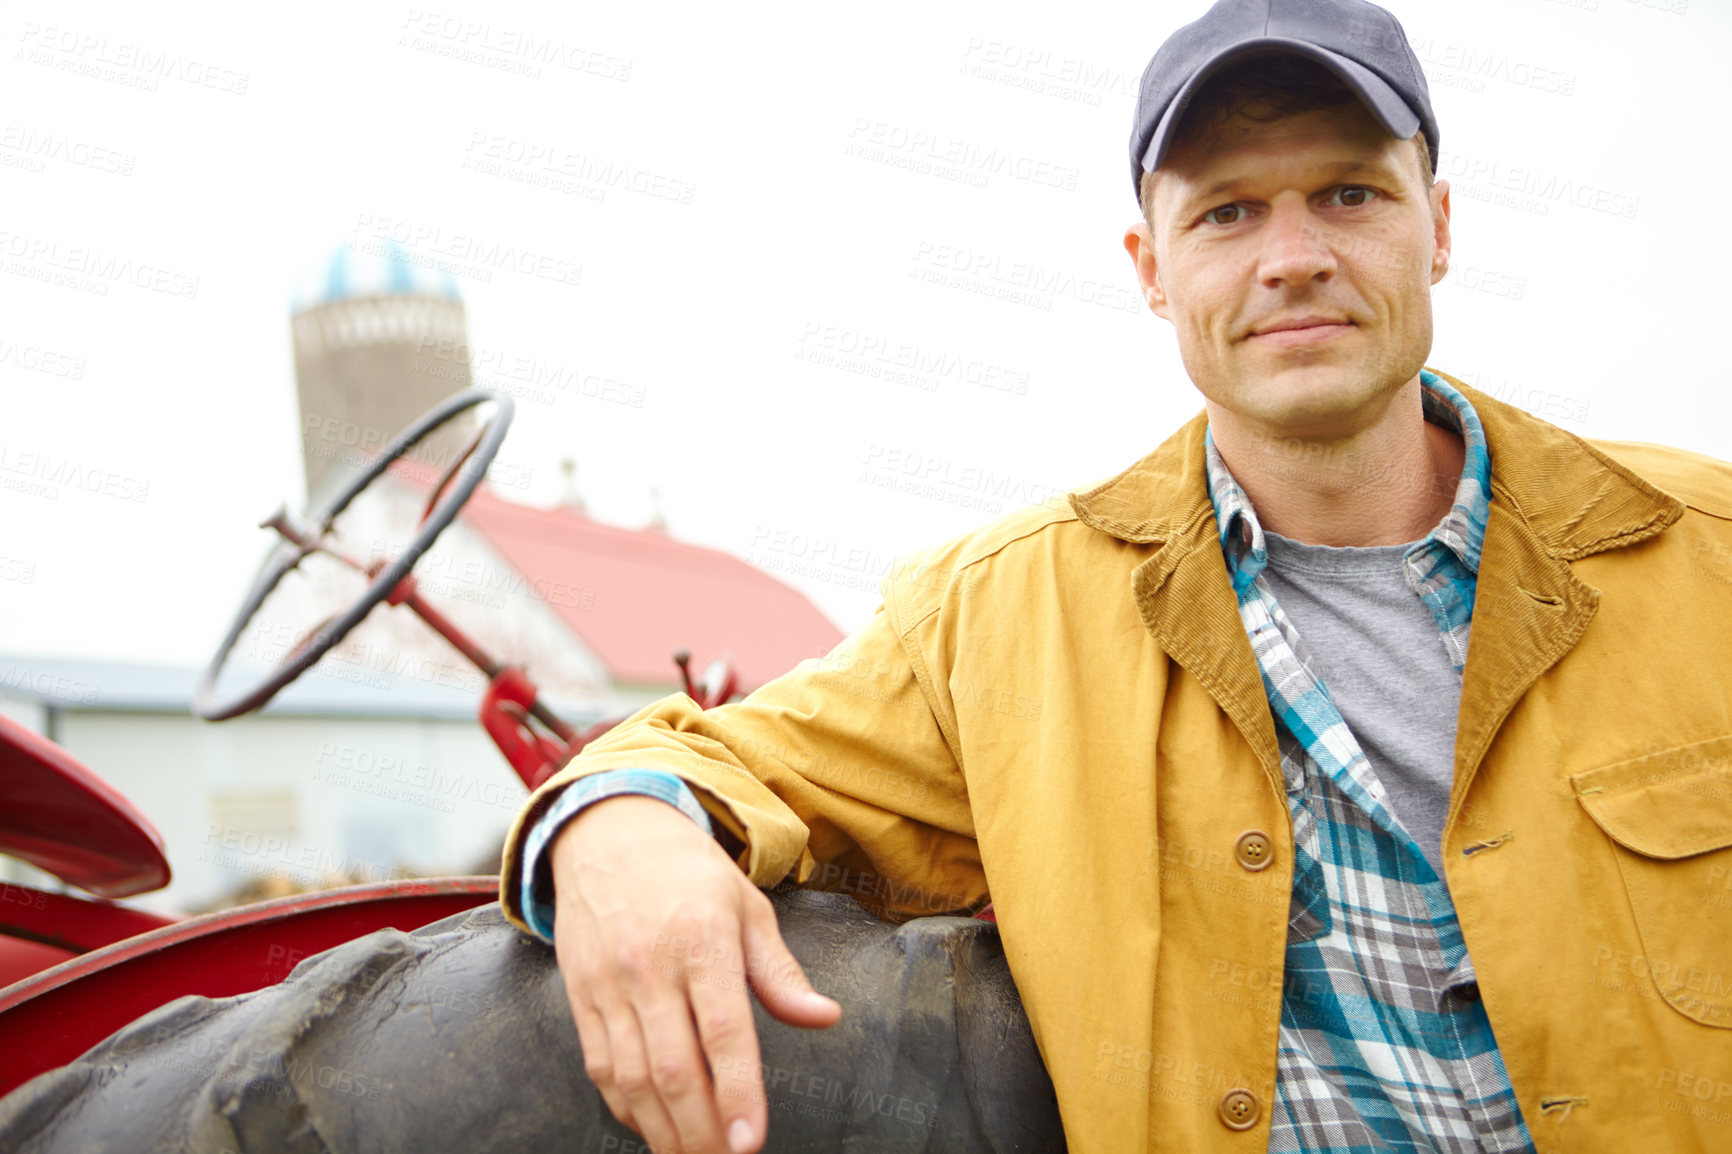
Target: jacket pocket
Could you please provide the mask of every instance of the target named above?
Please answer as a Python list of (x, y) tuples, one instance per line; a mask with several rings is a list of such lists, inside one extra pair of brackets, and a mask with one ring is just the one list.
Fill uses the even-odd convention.
[(1648, 970), (1663, 1000), (1685, 1016), (1711, 1026), (1732, 1028), (1732, 734), (1666, 750), (1571, 777), (1571, 783), (1584, 810), (1613, 843), (1632, 909)]

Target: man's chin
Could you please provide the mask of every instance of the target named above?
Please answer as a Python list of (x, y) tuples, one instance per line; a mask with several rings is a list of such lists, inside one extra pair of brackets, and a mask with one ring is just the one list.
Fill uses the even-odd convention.
[(1306, 371), (1289, 371), (1256, 383), (1243, 395), (1248, 403), (1240, 409), (1258, 424), (1287, 436), (1315, 439), (1332, 439), (1352, 435), (1372, 422), (1387, 400), (1387, 392), (1367, 384), (1365, 376), (1334, 366), (1312, 366)]

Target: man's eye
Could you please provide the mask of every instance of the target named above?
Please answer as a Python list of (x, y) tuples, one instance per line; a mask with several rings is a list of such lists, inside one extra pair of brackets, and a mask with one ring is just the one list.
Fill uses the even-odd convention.
[(1378, 195), (1375, 190), (1361, 186), (1345, 186), (1336, 190), (1334, 196), (1342, 199), (1344, 207), (1359, 207), (1369, 203)]
[[(1204, 214), (1203, 220), (1208, 223), (1215, 224), (1227, 224), (1238, 223), (1245, 211), (1241, 205), (1232, 204), (1217, 207)], [(1229, 220), (1215, 219), (1219, 213), (1236, 213), (1241, 215)]]

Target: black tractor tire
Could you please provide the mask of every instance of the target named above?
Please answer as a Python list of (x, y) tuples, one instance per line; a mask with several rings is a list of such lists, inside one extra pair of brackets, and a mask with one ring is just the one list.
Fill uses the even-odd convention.
[[(579, 1041), (551, 947), (514, 928), (493, 904), (408, 932), (381, 930), (308, 959), (276, 986), (227, 999), (181, 998), (135, 1021), (65, 1067), (43, 1074), (0, 1101), (0, 1150), (29, 1154), (170, 1150), (201, 1154), (344, 1154), (581, 1151), (591, 1154), (650, 1154), (647, 1145), (614, 1118), (585, 1074)], [(843, 1019), (830, 1030), (808, 1031), (777, 1023), (753, 1000), (769, 1119), (768, 1152), (1043, 1152), (1064, 1150), (1056, 1102), (993, 925), (977, 920), (933, 916), (896, 926), (879, 921), (844, 896), (789, 889), (772, 895), (785, 939), (817, 988), (841, 1002)]]

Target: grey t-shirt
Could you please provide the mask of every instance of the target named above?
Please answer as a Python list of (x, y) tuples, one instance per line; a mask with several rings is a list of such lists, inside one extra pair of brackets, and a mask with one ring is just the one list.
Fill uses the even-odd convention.
[(1268, 562), (1263, 578), (1309, 651), (1314, 668), (1387, 791), (1389, 806), (1442, 878), (1441, 837), (1453, 776), (1453, 758), (1462, 679), (1451, 662), (1432, 614), (1404, 578), (1400, 563), (1409, 546), (1337, 547), (1305, 544), (1265, 531)]

